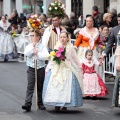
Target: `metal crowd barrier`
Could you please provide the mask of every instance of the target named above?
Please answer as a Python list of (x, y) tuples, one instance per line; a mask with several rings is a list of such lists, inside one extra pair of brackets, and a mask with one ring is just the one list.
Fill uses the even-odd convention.
[(26, 62), (26, 56), (24, 56), (24, 52), (25, 48), (30, 42), (28, 38), (29, 36), (28, 35), (20, 34), (16, 34), (16, 37), (13, 38), (14, 42), (16, 43), (17, 49), (19, 56), (18, 61), (21, 62)]

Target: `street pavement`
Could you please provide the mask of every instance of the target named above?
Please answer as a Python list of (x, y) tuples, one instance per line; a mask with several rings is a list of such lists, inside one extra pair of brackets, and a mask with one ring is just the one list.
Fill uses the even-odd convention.
[(67, 113), (60, 112), (58, 113), (54, 111), (54, 107), (52, 106), (46, 106), (47, 110), (45, 111), (39, 111), (41, 110), (36, 111), (35, 104), (35, 95), (33, 96), (33, 100), (32, 111), (30, 112), (26, 112), (21, 109), (21, 107), (24, 103), (25, 96), (27, 84), (27, 78), (26, 74), (27, 68), (24, 62), (8, 61), (10, 62), (0, 62), (0, 120), (120, 120), (120, 108), (112, 108), (111, 105), (112, 98), (113, 84), (107, 84), (107, 87), (109, 91), (109, 95), (103, 98), (99, 98), (98, 100), (84, 99), (84, 104), (82, 107), (76, 108), (69, 108)]

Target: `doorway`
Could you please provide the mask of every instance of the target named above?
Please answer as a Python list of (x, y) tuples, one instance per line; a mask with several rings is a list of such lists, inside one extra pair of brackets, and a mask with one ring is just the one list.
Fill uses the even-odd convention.
[(107, 9), (110, 5), (110, 0), (104, 0), (104, 13), (108, 12), (107, 11)]

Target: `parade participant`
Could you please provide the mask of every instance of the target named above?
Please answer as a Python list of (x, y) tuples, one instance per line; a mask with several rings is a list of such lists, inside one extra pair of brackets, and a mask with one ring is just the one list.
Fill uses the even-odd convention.
[(94, 54), (97, 59), (97, 54), (98, 54), (96, 50), (96, 44), (99, 42), (100, 38), (100, 37), (98, 29), (93, 27), (94, 23), (92, 16), (88, 16), (86, 19), (86, 26), (80, 30), (80, 31), (76, 40), (75, 45), (74, 43), (75, 48), (79, 47), (78, 48), (77, 54), (80, 62), (82, 61), (83, 58), (84, 60), (86, 50), (89, 48), (94, 51)]
[(14, 58), (13, 53), (13, 50), (15, 54), (14, 55), (17, 54), (17, 50), (14, 42), (13, 41), (11, 36), (6, 32), (8, 29), (10, 25), (10, 24), (7, 20), (6, 16), (2, 15), (4, 16), (1, 17), (0, 26), (2, 30), (0, 34), (0, 56), (3, 60), (4, 59), (5, 62), (7, 62), (9, 58)]
[[(116, 60), (115, 65), (116, 63), (116, 68), (117, 72), (115, 82), (113, 93), (112, 104), (113, 107), (120, 107), (120, 38), (118, 38), (118, 39), (117, 43), (118, 41), (117, 47), (115, 53)], [(120, 32), (117, 34), (120, 35)]]
[(22, 106), (22, 110), (23, 109), (27, 111), (30, 111), (31, 110), (32, 100), (35, 84), (35, 64), (34, 62), (35, 58), (34, 56), (36, 55), (37, 64), (36, 68), (37, 66), (37, 87), (38, 85), (37, 89), (38, 93), (37, 92), (38, 99), (37, 97), (38, 101), (38, 107), (40, 110), (44, 110), (46, 109), (43, 104), (42, 99), (42, 92), (44, 79), (45, 73), (45, 61), (47, 58), (47, 57), (49, 54), (46, 48), (47, 47), (45, 47), (40, 43), (41, 33), (40, 35), (39, 30), (31, 30), (29, 34), (30, 36), (30, 40), (31, 38), (32, 43), (26, 46), (24, 53), (25, 56), (27, 56), (27, 64), (28, 68), (27, 73), (28, 84), (27, 89), (25, 101), (25, 105)]
[[(83, 105), (82, 94), (81, 87), (82, 89), (82, 82), (81, 73), (80, 64), (77, 57), (76, 52), (74, 49), (73, 45), (71, 44), (69, 40), (69, 36), (67, 32), (66, 31), (62, 31), (60, 35), (60, 40), (56, 45), (54, 50), (55, 50), (50, 53), (52, 57), (50, 62), (49, 62), (47, 67), (46, 70), (46, 74), (43, 89), (43, 100), (44, 104), (54, 106), (56, 111), (59, 111), (60, 109), (65, 112), (67, 111), (67, 107), (76, 107), (81, 106)], [(56, 54), (55, 52), (56, 51)]]
[(64, 28), (61, 26), (60, 27), (61, 18), (64, 17), (65, 13), (65, 5), (61, 3), (63, 2), (58, 1), (55, 1), (49, 5), (48, 12), (49, 16), (52, 17), (52, 25), (49, 26), (49, 28), (48, 26), (44, 32), (42, 39), (42, 44), (50, 50), (53, 50), (55, 45), (56, 45), (56, 43), (58, 40), (60, 34), (63, 29), (66, 29)]
[(0, 27), (2, 27), (4, 31), (7, 31), (9, 26), (10, 26), (10, 24), (7, 20), (6, 16), (3, 15), (1, 18), (0, 25)]
[(84, 91), (83, 89), (84, 96), (88, 96), (93, 97), (94, 100), (95, 97), (99, 97), (104, 96), (108, 94), (108, 91), (104, 83), (103, 82), (103, 81), (100, 77), (96, 72), (95, 69), (95, 65), (100, 66), (98, 65), (102, 65), (101, 60), (99, 63), (97, 60), (93, 59), (93, 51), (89, 49), (88, 49), (85, 54), (85, 57), (87, 57), (83, 60), (82, 64), (83, 80), (83, 85)]
[(0, 37), (0, 58), (4, 59), (4, 62), (7, 62), (9, 58), (10, 59), (16, 59), (18, 57), (16, 45), (13, 40), (11, 35), (9, 34), (5, 31), (3, 30), (5, 29), (1, 28)]

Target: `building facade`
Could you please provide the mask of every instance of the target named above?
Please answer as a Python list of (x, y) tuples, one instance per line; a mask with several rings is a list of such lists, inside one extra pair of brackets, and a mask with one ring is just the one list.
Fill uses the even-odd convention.
[(43, 7), (42, 9), (43, 5), (43, 0), (0, 0), (0, 15), (5, 14), (7, 14), (9, 16), (12, 12), (12, 10), (16, 8), (18, 12), (18, 14), (23, 13), (25, 14), (30, 13), (42, 13), (43, 11)]
[[(106, 9), (109, 5), (110, 7), (110, 9), (115, 8), (118, 12), (119, 14), (120, 10), (120, 0), (61, 0), (65, 5), (66, 3), (66, 12), (68, 15), (69, 16), (71, 12), (75, 12), (75, 13), (77, 17), (81, 15), (86, 16), (86, 14), (91, 14), (92, 10), (92, 6), (96, 5), (97, 6), (98, 6), (100, 12), (104, 13), (105, 11), (106, 13)], [(8, 16), (9, 16), (14, 8), (16, 8), (19, 14), (22, 13), (26, 14), (29, 13), (47, 13), (48, 5), (54, 0), (0, 0), (0, 15), (4, 14), (8, 14)]]

